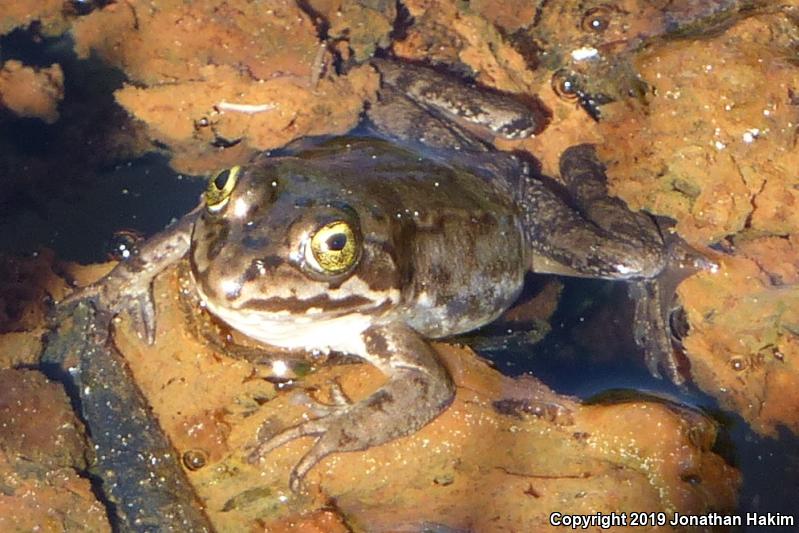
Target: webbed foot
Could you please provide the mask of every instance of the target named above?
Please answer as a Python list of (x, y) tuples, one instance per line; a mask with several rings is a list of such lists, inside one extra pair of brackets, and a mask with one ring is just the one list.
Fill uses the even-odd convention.
[(150, 285), (151, 280), (143, 287), (138, 287), (134, 280), (128, 279), (131, 275), (126, 266), (123, 262), (104, 278), (86, 287), (79, 289), (57, 304), (61, 309), (66, 308), (74, 305), (82, 301), (92, 302), (100, 315), (112, 317), (123, 313), (127, 313), (140, 337), (146, 340), (147, 344), (153, 344), (155, 340), (155, 308)]
[(369, 353), (359, 354), (390, 376), (389, 381), (365, 399), (351, 403), (340, 389), (332, 391), (333, 405), (324, 406), (325, 413), (319, 417), (288, 428), (270, 437), (259, 445), (248, 457), (250, 462), (255, 462), (272, 450), (300, 437), (311, 436), (317, 437), (316, 442), (291, 471), (289, 485), (292, 491), (299, 492), (305, 476), (318, 462), (331, 453), (364, 450), (413, 433), (432, 420), (450, 404), (454, 396), (454, 387), (447, 373), (428, 344), (410, 329), (403, 327), (372, 327), (363, 334), (364, 344)]
[(138, 334), (150, 344), (155, 342), (155, 308), (152, 293), (152, 280), (167, 267), (181, 259), (189, 251), (191, 230), (197, 209), (182, 218), (176, 223), (147, 241), (134, 256), (116, 265), (112, 271), (103, 278), (86, 287), (79, 289), (57, 304), (59, 308), (64, 309), (82, 301), (89, 301), (93, 303), (99, 314), (110, 318), (124, 312), (129, 315)]
[(674, 384), (681, 385), (685, 383), (688, 371), (687, 362), (672, 341), (677, 335), (672, 331), (671, 316), (680, 307), (675, 294), (677, 286), (688, 277), (700, 271), (713, 271), (718, 268), (716, 264), (689, 246), (675, 235), (669, 238), (666, 267), (656, 278), (631, 281), (628, 289), (630, 298), (635, 302), (634, 321), (634, 336), (636, 344), (643, 350), (647, 366), (653, 376), (661, 378), (661, 369)]

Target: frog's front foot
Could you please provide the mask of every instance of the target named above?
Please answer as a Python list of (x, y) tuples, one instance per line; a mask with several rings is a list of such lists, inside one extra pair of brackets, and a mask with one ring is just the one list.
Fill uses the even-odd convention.
[(59, 309), (65, 309), (81, 301), (89, 301), (93, 303), (99, 314), (107, 320), (124, 312), (129, 316), (137, 333), (151, 345), (155, 340), (155, 309), (152, 293), (152, 283), (155, 277), (166, 268), (180, 260), (189, 251), (191, 228), (198, 210), (190, 213), (165, 230), (149, 239), (134, 256), (118, 264), (103, 278), (88, 286), (77, 290), (58, 304)]
[(91, 285), (77, 290), (59, 303), (59, 308), (63, 309), (83, 301), (91, 302), (97, 310), (99, 316), (104, 317), (108, 320), (114, 316), (124, 313), (128, 315), (132, 322), (135, 331), (151, 345), (155, 339), (155, 309), (151, 287), (151, 279), (147, 278), (138, 280), (125, 263), (121, 263), (104, 278)]
[(291, 471), (289, 484), (292, 491), (300, 492), (305, 475), (322, 459), (331, 453), (364, 450), (413, 433), (432, 420), (450, 404), (454, 396), (454, 387), (448, 374), (438, 361), (431, 347), (413, 331), (404, 327), (372, 327), (362, 334), (364, 345), (368, 352), (364, 357), (390, 376), (389, 381), (365, 399), (351, 404), (342, 393), (334, 391), (334, 406), (326, 406), (327, 414), (286, 429), (262, 442), (249, 456), (250, 461), (256, 461), (272, 450), (300, 437), (309, 436), (317, 437), (316, 442)]

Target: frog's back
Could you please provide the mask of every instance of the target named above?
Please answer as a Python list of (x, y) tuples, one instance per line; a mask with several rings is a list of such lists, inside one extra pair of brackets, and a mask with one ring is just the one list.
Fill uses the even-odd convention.
[(414, 153), (383, 140), (356, 138), (339, 138), (298, 154), (294, 162), (304, 171), (316, 174), (340, 200), (357, 211), (365, 241), (382, 249), (396, 264), (396, 276), (385, 276), (384, 272), (363, 271), (358, 274), (372, 286), (393, 283), (401, 294), (400, 303), (386, 319), (397, 319), (397, 313), (409, 325), (428, 337), (441, 337), (470, 330), (492, 321), (515, 300), (522, 285), (527, 262), (518, 216), (511, 199), (488, 180), (456, 166), (442, 163), (440, 159)]

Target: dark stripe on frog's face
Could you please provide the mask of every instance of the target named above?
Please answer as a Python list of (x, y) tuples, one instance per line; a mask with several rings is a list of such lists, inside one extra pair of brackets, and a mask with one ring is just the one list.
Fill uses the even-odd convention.
[(240, 303), (236, 308), (243, 309), (276, 313), (284, 311), (303, 313), (310, 309), (318, 309), (324, 312), (363, 307), (375, 302), (369, 298), (358, 295), (349, 296), (339, 299), (334, 299), (326, 294), (321, 294), (307, 299), (275, 297), (263, 299), (249, 299)]
[[(206, 226), (207, 230), (204, 235), (205, 251), (205, 258), (207, 263), (212, 262), (219, 254), (228, 238), (230, 227), (229, 223), (225, 219), (219, 218), (209, 222)], [(194, 239), (191, 244), (194, 245)]]

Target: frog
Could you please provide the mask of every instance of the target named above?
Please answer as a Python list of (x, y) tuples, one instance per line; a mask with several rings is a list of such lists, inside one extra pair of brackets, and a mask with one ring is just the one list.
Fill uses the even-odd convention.
[(309, 471), (329, 454), (365, 450), (415, 433), (448, 408), (456, 394), (452, 379), (430, 342), (466, 332), (492, 322), (515, 302), (528, 271), (627, 281), (637, 288), (637, 337), (645, 344), (655, 373), (661, 364), (678, 380), (677, 367), (670, 359), (665, 293), (659, 283), (672, 264), (694, 269), (647, 213), (630, 211), (624, 203), (608, 194), (603, 167), (591, 145), (572, 146), (561, 156), (561, 185), (539, 174), (533, 158), (494, 149), (493, 137), (522, 138), (542, 132), (549, 118), (544, 108), (424, 65), (377, 57), (370, 62), (381, 80), (377, 98), (366, 106), (361, 129), (346, 135), (305, 141), (276, 154), (260, 154), (246, 164), (229, 168), (213, 176), (198, 206), (162, 232), (147, 240), (133, 257), (118, 264), (108, 275), (69, 298), (90, 300), (108, 315), (126, 314), (148, 344), (156, 341), (157, 319), (151, 291), (154, 278), (172, 265), (185, 264), (194, 296), (211, 316), (263, 347), (264, 353), (339, 353), (375, 366), (388, 380), (365, 398), (352, 403), (341, 390), (331, 392), (334, 402), (318, 416), (258, 439), (248, 457), (255, 462), (295, 438), (312, 437), (315, 441), (289, 474), (289, 486), (297, 493)]

